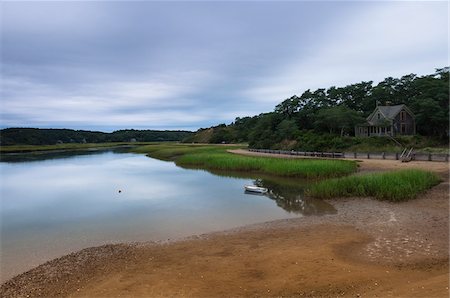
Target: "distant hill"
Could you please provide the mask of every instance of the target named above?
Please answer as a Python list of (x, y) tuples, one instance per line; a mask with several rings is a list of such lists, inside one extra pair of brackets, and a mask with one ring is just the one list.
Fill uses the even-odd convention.
[(153, 130), (120, 130), (109, 133), (94, 131), (63, 129), (50, 129), (28, 128), (7, 128), (0, 130), (0, 139), (1, 145), (48, 145), (62, 143), (93, 143), (116, 142), (142, 142), (165, 141), (180, 141), (192, 135), (194, 132), (186, 131), (171, 131), (167, 130), (163, 131)]
[(208, 128), (206, 129), (199, 129), (196, 133), (191, 135), (183, 140), (183, 142), (188, 143), (212, 143), (211, 140), (212, 135), (213, 137), (214, 132), (214, 128)]

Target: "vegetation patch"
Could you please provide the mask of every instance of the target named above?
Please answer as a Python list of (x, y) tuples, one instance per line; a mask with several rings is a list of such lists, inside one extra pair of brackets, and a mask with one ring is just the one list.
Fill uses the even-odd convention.
[(50, 129), (28, 128), (8, 128), (0, 130), (0, 142), (2, 146), (23, 145), (38, 145), (75, 144), (95, 143), (128, 142), (153, 142), (180, 141), (194, 133), (187, 131), (170, 131), (140, 130), (131, 129), (125, 130), (119, 130), (109, 133), (97, 131), (91, 131), (67, 129)]
[(147, 153), (148, 156), (164, 160), (174, 160), (177, 165), (184, 167), (195, 167), (214, 170), (256, 172), (282, 176), (309, 178), (313, 179), (318, 178), (322, 178), (337, 177), (350, 174), (356, 171), (358, 165), (353, 161), (331, 160), (305, 159), (285, 159), (262, 157), (254, 157), (231, 154), (226, 151), (228, 149), (236, 149), (244, 146), (180, 145), (149, 145), (136, 148), (134, 152)]
[(391, 172), (358, 175), (326, 180), (313, 185), (307, 190), (307, 194), (311, 196), (326, 199), (341, 197), (374, 197), (380, 200), (385, 200), (397, 202), (415, 198), (418, 194), (438, 184), (440, 180), (434, 173), (421, 170), (410, 169)]

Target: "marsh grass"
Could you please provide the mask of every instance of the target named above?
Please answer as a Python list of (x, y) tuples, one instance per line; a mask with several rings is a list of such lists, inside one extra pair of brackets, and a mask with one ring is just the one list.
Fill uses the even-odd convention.
[(180, 145), (151, 145), (138, 148), (134, 152), (147, 153), (148, 156), (164, 160), (174, 160), (177, 165), (184, 167), (195, 167), (214, 170), (231, 171), (239, 171), (256, 172), (282, 176), (308, 178), (322, 178), (337, 177), (350, 174), (356, 171), (357, 167), (357, 163), (352, 161), (330, 160), (296, 159), (284, 159), (264, 157), (252, 157), (233, 154), (226, 152), (227, 149), (231, 149), (242, 148), (242, 146)]
[(439, 183), (439, 178), (433, 173), (421, 170), (409, 169), (411, 170), (402, 170), (391, 172), (360, 175), (355, 175), (322, 181), (311, 186), (306, 192), (308, 195), (319, 198), (327, 199), (341, 197), (351, 197), (355, 196), (362, 197), (374, 197), (380, 200), (396, 201), (403, 201), (415, 198), (419, 194)]
[(152, 144), (150, 145), (142, 146), (132, 149), (133, 152), (138, 153), (144, 153), (153, 158), (164, 160), (170, 160), (174, 161), (179, 157), (184, 155), (198, 153), (196, 154), (207, 153), (222, 152), (226, 152), (226, 149), (235, 149), (241, 147), (235, 146), (223, 147), (208, 145), (195, 145), (173, 144)]

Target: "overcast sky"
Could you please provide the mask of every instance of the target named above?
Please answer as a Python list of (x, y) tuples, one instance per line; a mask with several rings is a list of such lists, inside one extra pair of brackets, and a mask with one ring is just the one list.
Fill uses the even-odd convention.
[(430, 74), (436, 69), (448, 65), (448, 2), (337, 2), (29, 2), (1, 2), (2, 70), (0, 119), (2, 127), (44, 127), (84, 129), (108, 131), (125, 128), (148, 129), (195, 129), (233, 121), (235, 117), (250, 116), (273, 110), (275, 105), (293, 94), (299, 95), (307, 89), (344, 85), (367, 80), (379, 81), (388, 76), (399, 77), (407, 73)]

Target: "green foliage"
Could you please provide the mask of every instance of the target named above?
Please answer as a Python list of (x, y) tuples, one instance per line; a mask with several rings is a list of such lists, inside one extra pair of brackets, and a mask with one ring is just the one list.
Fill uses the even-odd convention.
[[(384, 104), (388, 101), (392, 104), (406, 104), (416, 116), (416, 127), (419, 134), (435, 139), (440, 138), (440, 144), (448, 144), (449, 100), (449, 68), (437, 69), (434, 74), (419, 77), (414, 74), (409, 74), (399, 78), (388, 77), (374, 86), (372, 81), (362, 82), (341, 87), (333, 86), (327, 89), (322, 88), (312, 91), (308, 89), (299, 96), (294, 95), (284, 100), (274, 108), (274, 112), (261, 114), (253, 117), (236, 118), (235, 122), (225, 127), (215, 127), (211, 137), (202, 139), (212, 143), (224, 142), (248, 142), (251, 148), (283, 148), (286, 144), (290, 148), (311, 151), (323, 151), (327, 148), (334, 149), (347, 149), (353, 146), (364, 143), (371, 144), (370, 140), (351, 140), (346, 137), (354, 135), (354, 126), (359, 123), (373, 111), (377, 103)], [(395, 143), (389, 140), (390, 144), (386, 147), (395, 147)], [(204, 130), (199, 130), (198, 134), (202, 134)], [(325, 140), (318, 140), (317, 136)]]
[(0, 135), (1, 145), (48, 145), (74, 143), (94, 143), (117, 142), (131, 142), (180, 141), (188, 136), (193, 132), (183, 131), (165, 131), (143, 130), (120, 130), (109, 133), (94, 131), (90, 131), (63, 129), (48, 129), (26, 128), (9, 128), (0, 130)]
[(217, 127), (213, 131), (213, 133), (210, 139), (210, 143), (220, 144), (221, 143), (229, 143), (233, 142), (236, 138), (234, 131), (231, 127), (228, 127), (224, 124)]
[(345, 106), (341, 105), (336, 107), (326, 108), (322, 109), (317, 112), (315, 124), (316, 128), (320, 131), (326, 129), (331, 133), (339, 133), (342, 137), (346, 131), (347, 134), (353, 132), (355, 125), (365, 122), (361, 114)]
[(435, 174), (421, 170), (400, 170), (400, 171), (350, 176), (322, 181), (313, 185), (307, 190), (307, 194), (311, 196), (326, 199), (342, 197), (352, 197), (356, 196), (361, 197), (374, 197), (380, 200), (387, 200), (396, 202), (403, 201), (415, 198), (419, 194), (435, 185), (439, 184), (439, 179)]
[(255, 157), (245, 156), (228, 153), (226, 150), (240, 148), (239, 146), (227, 146), (177, 145), (150, 145), (137, 148), (137, 152), (145, 152), (151, 157), (167, 160), (174, 160), (178, 166), (201, 168), (213, 170), (240, 171), (254, 172), (293, 177), (310, 178), (314, 178), (336, 177), (346, 175), (355, 172), (357, 167), (356, 162), (351, 161), (333, 160), (297, 159), (286, 159)]
[(149, 156), (159, 159), (164, 160), (169, 160), (174, 161), (179, 157), (187, 154), (194, 153), (207, 153), (222, 152), (227, 150), (225, 149), (233, 149), (242, 148), (239, 146), (228, 146), (202, 145), (193, 145), (175, 144), (171, 144), (166, 143), (162, 144), (151, 144), (144, 146), (140, 146), (132, 149), (133, 152), (138, 153), (145, 153)]
[(277, 125), (276, 130), (277, 133), (280, 139), (284, 140), (285, 139), (290, 139), (290, 138), (298, 136), (300, 132), (295, 124), (295, 120), (289, 120), (285, 119), (280, 122), (281, 123)]

